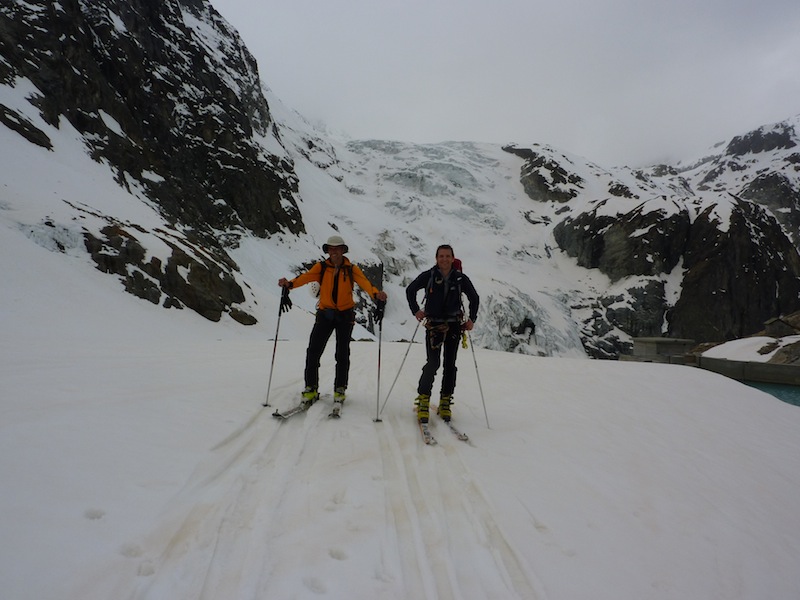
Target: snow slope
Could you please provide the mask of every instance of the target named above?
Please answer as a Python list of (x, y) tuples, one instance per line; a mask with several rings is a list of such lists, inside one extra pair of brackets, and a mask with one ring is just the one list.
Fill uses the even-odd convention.
[[(262, 407), (272, 354), (275, 321), (245, 329), (229, 321), (213, 324), (188, 311), (166, 311), (119, 291), (118, 284), (83, 260), (36, 245), (19, 228), (0, 226), (0, 386), (0, 481), (0, 586), (6, 599), (353, 598), (786, 599), (800, 595), (800, 515), (795, 502), (800, 494), (800, 410), (724, 377), (688, 367), (524, 356), (472, 348), (462, 351), (454, 418), (472, 436), (469, 444), (457, 440), (440, 424), (433, 425), (439, 446), (423, 446), (410, 405), (424, 352), (418, 344), (382, 343), (382, 393), (377, 392), (377, 343), (354, 342), (349, 398), (341, 421), (327, 420), (329, 397), (295, 420), (280, 424)], [(309, 314), (297, 307), (283, 317), (278, 348), (270, 401), (276, 408), (290, 405), (300, 387)], [(396, 374), (400, 376), (378, 424), (374, 418)], [(331, 349), (323, 359), (322, 382), (332, 383)], [(476, 383), (478, 363), (490, 428)], [(276, 303), (261, 308), (277, 316)]]

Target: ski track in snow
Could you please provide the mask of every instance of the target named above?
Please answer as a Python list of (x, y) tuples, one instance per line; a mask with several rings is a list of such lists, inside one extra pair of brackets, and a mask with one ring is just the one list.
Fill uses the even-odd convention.
[[(444, 598), (489, 597), (544, 599), (540, 584), (528, 574), (519, 557), (492, 516), (493, 510), (471, 477), (455, 445), (464, 443), (453, 439), (445, 441), (439, 446), (426, 448), (417, 434), (415, 443), (410, 443), (404, 430), (415, 431), (413, 419), (406, 425), (393, 416), (387, 419), (393, 434), (380, 436), (381, 450), (388, 490), (387, 498), (397, 531), (399, 545), (404, 548), (415, 547), (414, 560), (406, 560), (403, 565), (403, 578), (409, 587), (408, 597)], [(494, 563), (505, 577), (487, 581), (485, 570), (486, 563)]]
[[(547, 597), (533, 567), (517, 552), (493, 516), (493, 508), (473, 478), (462, 454), (477, 451), (440, 427), (440, 445), (429, 448), (422, 443), (412, 412), (406, 421), (391, 413), (382, 422), (366, 424), (369, 402), (364, 398), (349, 398), (340, 421), (327, 418), (333, 398), (326, 394), (305, 413), (282, 422), (271, 417), (272, 410), (293, 405), (300, 380), (275, 388), (270, 407), (256, 409), (252, 417), (224, 439), (211, 446), (163, 517), (141, 544), (132, 544), (139, 563), (134, 584), (119, 582), (116, 597), (138, 599), (189, 597), (203, 600), (223, 597), (236, 590), (236, 598), (337, 596), (346, 590), (349, 597), (458, 599), (491, 597), (541, 599)], [(315, 528), (346, 527), (349, 540), (359, 528), (365, 529), (364, 540), (374, 539), (374, 565), (353, 564), (350, 554), (365, 555), (363, 549), (316, 547)], [(336, 482), (336, 467), (355, 461), (364, 462), (363, 469), (374, 472), (371, 490), (349, 489), (346, 480)], [(351, 377), (370, 377), (371, 365), (353, 365)], [(205, 578), (195, 577), (202, 564)], [(375, 536), (375, 528), (383, 527), (383, 535)], [(318, 482), (320, 472), (332, 474)], [(339, 588), (342, 581), (348, 582), (348, 590)]]
[[(194, 499), (194, 508), (183, 517), (179, 526), (170, 537), (166, 547), (149, 569), (155, 575), (136, 598), (167, 597), (172, 593), (177, 597), (218, 598), (239, 587), (238, 583), (250, 569), (263, 569), (268, 559), (263, 542), (268, 532), (271, 514), (280, 504), (294, 470), (303, 458), (302, 450), (294, 455), (287, 450), (297, 445), (290, 442), (291, 432), (288, 428), (275, 427), (268, 408), (263, 408), (241, 429), (212, 448), (212, 458), (198, 466), (178, 504), (184, 507), (186, 495)], [(192, 580), (197, 564), (207, 564), (206, 577), (204, 581)], [(206, 490), (215, 491), (218, 497), (207, 497)], [(185, 570), (186, 578), (179, 576)]]

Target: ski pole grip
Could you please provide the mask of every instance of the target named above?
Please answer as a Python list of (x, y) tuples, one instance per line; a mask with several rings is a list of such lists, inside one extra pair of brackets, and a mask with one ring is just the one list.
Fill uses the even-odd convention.
[(292, 308), (292, 302), (289, 297), (289, 288), (284, 286), (282, 293), (279, 311), (280, 313), (287, 312)]
[(375, 301), (376, 306), (373, 312), (373, 316), (376, 323), (380, 323), (383, 319), (386, 302), (382, 300), (376, 298)]

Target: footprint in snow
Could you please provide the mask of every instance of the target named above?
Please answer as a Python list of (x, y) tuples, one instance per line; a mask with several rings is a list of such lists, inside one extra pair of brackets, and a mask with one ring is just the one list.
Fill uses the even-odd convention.
[(106, 514), (104, 510), (96, 508), (88, 508), (84, 513), (84, 518), (91, 520), (98, 520), (103, 518)]
[(311, 591), (317, 594), (324, 594), (328, 591), (325, 586), (318, 578), (314, 577), (304, 577), (303, 580), (304, 585)]

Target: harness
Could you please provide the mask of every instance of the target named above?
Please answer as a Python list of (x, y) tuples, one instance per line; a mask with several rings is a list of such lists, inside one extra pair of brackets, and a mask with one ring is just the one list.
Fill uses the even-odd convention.
[[(453, 315), (459, 322), (463, 316), (463, 305), (461, 285), (462, 273), (460, 271), (453, 269), (450, 275), (446, 280), (446, 287), (443, 296), (443, 305), (446, 305), (447, 298), (451, 293), (455, 288), (459, 301), (459, 313)], [(435, 266), (430, 271), (430, 275), (423, 300), (423, 305), (426, 305), (428, 297), (433, 291), (435, 272), (439, 269)]]
[[(428, 332), (427, 338), (431, 348), (435, 350), (441, 347), (445, 340), (445, 338), (451, 327), (456, 322), (460, 324), (463, 317), (463, 307), (461, 291), (461, 283), (462, 273), (454, 269), (446, 280), (445, 288), (442, 301), (444, 306), (446, 306), (447, 298), (455, 289), (458, 295), (459, 303), (459, 312), (451, 318), (446, 317), (445, 321), (426, 319), (424, 325)], [(433, 293), (433, 288), (437, 267), (433, 267), (430, 272), (429, 280), (425, 290), (423, 302), (426, 306), (429, 294)]]

